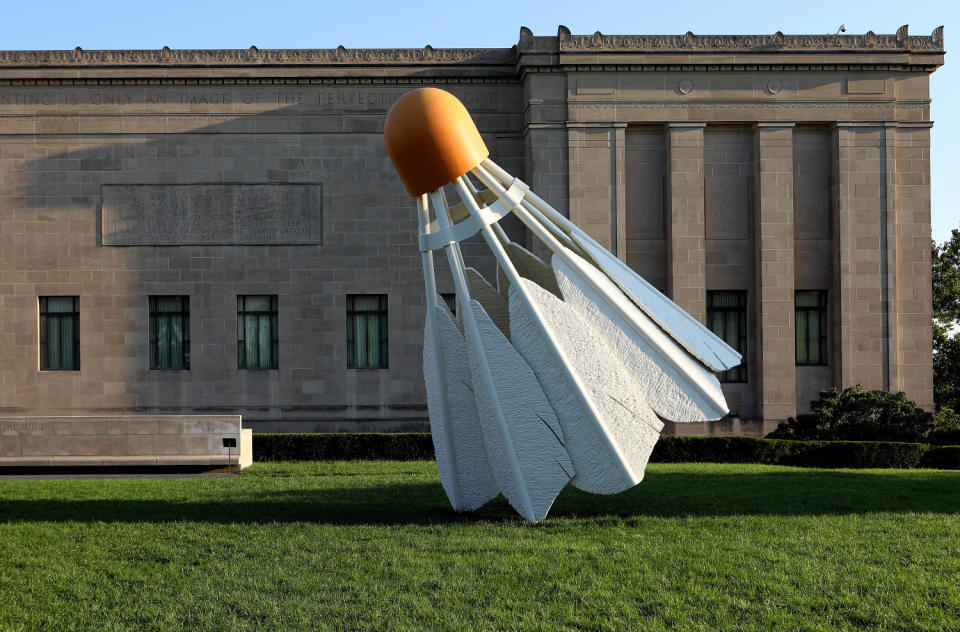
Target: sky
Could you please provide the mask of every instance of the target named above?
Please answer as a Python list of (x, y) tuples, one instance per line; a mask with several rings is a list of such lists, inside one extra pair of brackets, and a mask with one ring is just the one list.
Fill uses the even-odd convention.
[(771, 34), (779, 30), (786, 34), (835, 33), (843, 23), (848, 34), (893, 33), (903, 24), (909, 24), (911, 35), (929, 35), (936, 26), (945, 26), (946, 63), (931, 76), (932, 120), (932, 212), (933, 238), (942, 243), (960, 223), (960, 57), (950, 53), (960, 49), (960, 1), (954, 0), (791, 1), (743, 2), (692, 0), (673, 2), (636, 0), (526, 1), (440, 2), (436, 0), (397, 3), (378, 0), (325, 2), (168, 0), (154, 3), (107, 0), (95, 2), (50, 0), (31, 2), (0, 0), (0, 50), (72, 49), (79, 46), (85, 49), (230, 48), (335, 48), (340, 45), (350, 48), (484, 47), (507, 48), (518, 42), (520, 26), (528, 27), (537, 35), (555, 35), (559, 24), (566, 25), (574, 34), (680, 34), (690, 31), (700, 34)]

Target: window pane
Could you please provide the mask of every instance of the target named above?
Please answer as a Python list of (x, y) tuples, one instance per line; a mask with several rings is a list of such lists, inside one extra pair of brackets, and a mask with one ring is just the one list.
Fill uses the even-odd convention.
[(238, 296), (238, 369), (278, 369), (278, 316), (277, 312), (278, 296)]
[(795, 292), (796, 351), (796, 365), (828, 365), (827, 348), (827, 292), (820, 290), (804, 290)]
[(711, 330), (726, 343), (743, 355), (743, 362), (738, 366), (718, 374), (721, 382), (747, 382), (746, 355), (746, 292), (738, 290), (732, 291), (707, 291), (707, 322)]
[(150, 368), (154, 370), (160, 369), (181, 370), (189, 369), (189, 296), (150, 296), (149, 300), (150, 354)]
[(79, 297), (71, 296), (58, 296), (54, 297), (39, 297), (40, 317), (40, 368), (44, 370), (79, 370)]
[(387, 358), (388, 341), (387, 332), (387, 295), (347, 295), (347, 368), (388, 368)]

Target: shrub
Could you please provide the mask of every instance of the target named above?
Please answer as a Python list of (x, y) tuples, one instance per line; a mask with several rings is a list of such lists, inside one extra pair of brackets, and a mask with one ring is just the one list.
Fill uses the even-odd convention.
[(788, 418), (766, 437), (776, 439), (858, 441), (922, 442), (933, 429), (933, 416), (908, 399), (903, 392), (892, 393), (881, 390), (865, 391), (858, 385), (843, 390), (832, 388), (821, 391), (819, 400), (811, 402), (811, 414)]
[(935, 428), (930, 434), (928, 438), (929, 443), (937, 445), (945, 445), (960, 446), (960, 415), (950, 408), (944, 407), (939, 410), (935, 416)]
[(920, 463), (920, 467), (928, 468), (947, 469), (960, 469), (960, 446), (954, 445), (950, 446), (930, 446)]
[[(913, 468), (921, 466), (924, 456), (929, 449), (928, 445), (916, 443), (876, 442), (775, 440), (736, 436), (692, 437), (664, 436), (657, 444), (651, 458), (651, 462), (703, 462), (750, 463), (829, 468)], [(930, 467), (947, 467), (945, 464)]]
[[(692, 462), (747, 463), (833, 468), (909, 468), (922, 467), (960, 469), (960, 446), (932, 446), (917, 443), (777, 440), (738, 436), (679, 437), (662, 435), (653, 452), (651, 462)], [(259, 461), (333, 460), (429, 460), (435, 458), (430, 433), (381, 434), (371, 433), (344, 433), (304, 434), (253, 434), (254, 460)]]
[(339, 460), (430, 460), (435, 457), (430, 433), (266, 433), (258, 434), (253, 434), (253, 453), (255, 461)]

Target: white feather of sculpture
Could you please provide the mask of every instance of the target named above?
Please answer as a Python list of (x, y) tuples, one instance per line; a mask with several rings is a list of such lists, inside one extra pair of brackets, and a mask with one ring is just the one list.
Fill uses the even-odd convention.
[[(682, 346), (650, 322), (644, 331), (660, 339), (653, 341), (638, 331), (632, 324), (649, 318), (620, 293), (616, 285), (598, 270), (571, 252), (567, 252), (566, 260), (555, 254), (552, 261), (565, 302), (595, 328), (599, 337), (637, 379), (638, 391), (659, 417), (677, 422), (688, 422), (719, 419), (727, 413), (721, 386), (715, 374), (687, 354)], [(567, 261), (580, 262), (576, 270), (568, 265)], [(610, 304), (612, 298), (619, 310)], [(595, 287), (601, 288), (603, 293), (596, 291)]]
[(428, 313), (424, 334), (423, 366), (430, 416), (431, 432), (441, 482), (454, 509), (458, 511), (475, 510), (498, 495), (499, 491), (490, 469), (475, 403), (470, 366), (463, 361), (467, 354), (467, 344), (445, 307), (436, 304)]
[(521, 279), (520, 284), (538, 305), (539, 317), (549, 328), (567, 360), (576, 370), (580, 383), (590, 396), (592, 410), (583, 406), (577, 392), (572, 389), (557, 364), (556, 356), (545, 342), (533, 315), (525, 307), (517, 285), (509, 286), (512, 342), (533, 368), (564, 430), (565, 445), (576, 470), (571, 483), (586, 492), (610, 494), (626, 490), (640, 481), (649, 456), (662, 428), (662, 423), (651, 413), (652, 425), (638, 422), (637, 410), (648, 406), (639, 396), (641, 389), (634, 376), (608, 346), (594, 324), (587, 321), (566, 303), (530, 280)]
[[(526, 519), (536, 521), (545, 517), (556, 496), (574, 474), (574, 468), (563, 445), (563, 432), (532, 370), (477, 301), (471, 298), (466, 268), (457, 242), (449, 242), (445, 247), (458, 296), (472, 380), (472, 386), (487, 458), (498, 487), (514, 508)], [(449, 209), (442, 191), (431, 193), (439, 227), (443, 230), (451, 229)]]
[[(476, 301), (470, 301), (477, 333), (482, 345), (470, 345), (468, 354), (474, 377), (474, 391), (488, 458), (499, 488), (514, 508), (527, 520), (536, 521), (545, 518), (555, 498), (574, 475), (575, 469), (564, 446), (563, 431), (532, 370)], [(488, 377), (483, 375), (485, 366), (497, 368)], [(492, 389), (487, 383), (492, 377)]]
[(687, 350), (714, 371), (723, 371), (739, 365), (743, 357), (725, 343), (711, 331), (685, 311), (679, 307), (613, 255), (590, 239), (578, 234), (572, 234), (572, 238), (643, 312)]

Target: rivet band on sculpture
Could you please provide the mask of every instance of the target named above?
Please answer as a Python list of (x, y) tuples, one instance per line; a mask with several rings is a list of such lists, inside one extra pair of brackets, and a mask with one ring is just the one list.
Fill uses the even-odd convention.
[[(481, 231), (484, 227), (492, 225), (508, 215), (521, 205), (523, 198), (529, 191), (529, 186), (515, 178), (513, 183), (505, 193), (505, 197), (509, 200), (509, 204), (500, 198), (486, 206), (481, 206), (476, 214), (467, 215), (465, 219), (447, 227), (441, 227), (437, 220), (430, 221), (428, 233), (419, 235), (419, 247), (421, 252), (440, 250), (452, 242), (460, 242), (473, 236)], [(463, 209), (463, 204), (449, 210), (455, 219), (463, 215), (457, 211)]]

